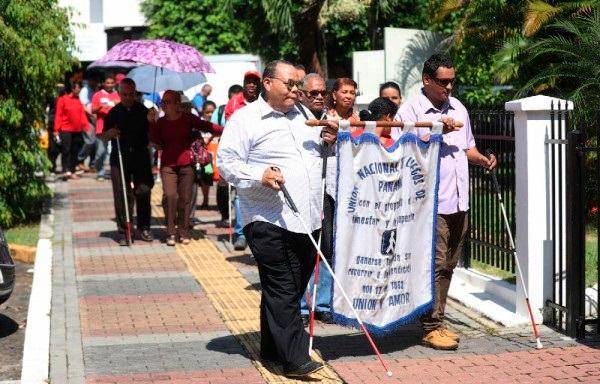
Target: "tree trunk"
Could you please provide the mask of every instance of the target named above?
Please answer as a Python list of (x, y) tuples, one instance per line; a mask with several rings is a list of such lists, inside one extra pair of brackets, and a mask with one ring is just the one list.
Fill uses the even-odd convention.
[(298, 16), (295, 21), (295, 27), (298, 32), (299, 60), (306, 67), (307, 73), (312, 72), (318, 73), (325, 77), (327, 76), (327, 69), (325, 41), (323, 32), (319, 20), (319, 14), (324, 3), (324, 0), (315, 0), (309, 4)]

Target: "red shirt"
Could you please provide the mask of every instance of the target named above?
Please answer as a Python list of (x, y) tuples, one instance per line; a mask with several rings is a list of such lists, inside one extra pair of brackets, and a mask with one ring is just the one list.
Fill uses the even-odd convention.
[(74, 96), (70, 94), (66, 94), (60, 97), (59, 97), (56, 103), (56, 108), (54, 124), (54, 128), (55, 132), (81, 132), (89, 129), (89, 122), (84, 108), (78, 96)]
[[(390, 135), (381, 134), (379, 135), (381, 144), (385, 147), (388, 148), (394, 143), (394, 141)], [(364, 132), (364, 128), (356, 128), (351, 134), (352, 137), (355, 138), (359, 136)]]
[(103, 132), (104, 120), (110, 109), (120, 102), (120, 97), (116, 91), (110, 92), (110, 93), (103, 89), (93, 94), (92, 100), (92, 110), (100, 106), (102, 107), (96, 112), (96, 134), (99, 134)]
[(150, 124), (150, 141), (163, 147), (162, 152), (161, 163), (165, 166), (172, 167), (189, 165), (192, 161), (191, 145), (194, 139), (192, 133), (193, 130), (204, 132), (209, 132), (215, 135), (219, 135), (223, 132), (223, 127), (201, 119), (190, 113), (186, 113), (176, 120), (167, 120), (166, 117), (162, 117), (156, 122)]
[(248, 103), (244, 97), (243, 92), (233, 96), (228, 102), (226, 106), (224, 111), (225, 115), (225, 121), (229, 120), (232, 114), (239, 109), (247, 105)]

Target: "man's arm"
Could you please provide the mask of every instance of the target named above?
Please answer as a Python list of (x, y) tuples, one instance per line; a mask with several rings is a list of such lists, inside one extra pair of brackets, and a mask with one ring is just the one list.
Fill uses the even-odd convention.
[(63, 118), (64, 111), (63, 110), (64, 100), (60, 97), (59, 97), (56, 102), (55, 114), (54, 123), (54, 133), (56, 137), (60, 132), (61, 130), (61, 125)]
[[(241, 189), (248, 188), (253, 188), (265, 183), (263, 176), (268, 176), (270, 181), (276, 177), (275, 172), (263, 166), (259, 166), (247, 163), (252, 146), (252, 138), (249, 127), (237, 119), (234, 119), (228, 122), (220, 141), (217, 156), (217, 166), (222, 176), (229, 182)], [(278, 187), (276, 182), (272, 182), (268, 185), (272, 188)]]
[(467, 146), (467, 150), (466, 153), (468, 161), (473, 164), (481, 166), (485, 168), (490, 171), (496, 167), (497, 163), (496, 157), (492, 154), (489, 158), (480, 153), (476, 146), (476, 145), (472, 131), (469, 117), (467, 116), (463, 129), (465, 130)]

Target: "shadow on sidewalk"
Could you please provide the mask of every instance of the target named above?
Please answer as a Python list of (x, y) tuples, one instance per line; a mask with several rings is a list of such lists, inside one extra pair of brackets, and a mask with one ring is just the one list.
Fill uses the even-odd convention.
[(14, 320), (12, 318), (2, 314), (0, 314), (0, 338), (4, 338), (13, 334), (18, 331), (19, 327), (19, 324)]
[[(315, 348), (320, 352), (322, 357), (325, 361), (334, 360), (345, 357), (360, 357), (375, 356), (373, 351), (365, 336), (360, 331), (348, 328), (347, 331), (351, 333), (341, 335), (315, 336)], [(421, 334), (420, 325), (416, 324), (410, 324), (391, 334), (380, 337), (372, 336), (381, 353), (386, 354), (401, 351), (414, 346), (421, 344)], [(208, 350), (231, 354), (230, 344), (227, 339), (231, 338), (231, 336), (226, 336), (213, 339), (206, 345)], [(240, 340), (259, 340), (260, 336), (259, 332), (249, 332), (236, 336)], [(244, 350), (243, 357), (249, 357), (248, 353)], [(230, 347), (226, 349), (223, 347)]]

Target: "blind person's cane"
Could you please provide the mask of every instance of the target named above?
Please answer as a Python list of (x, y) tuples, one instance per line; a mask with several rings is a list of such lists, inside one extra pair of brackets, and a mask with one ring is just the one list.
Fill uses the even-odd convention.
[[(491, 177), (496, 196), (500, 204), (502, 214), (504, 223), (509, 239), (509, 243), (514, 256), (517, 271), (525, 297), (525, 299), (529, 314), (536, 342), (536, 349), (542, 349), (543, 347), (539, 335), (537, 326), (534, 318), (529, 299), (528, 291), (523, 277), (521, 268), (513, 237), (503, 201), (499, 184), (497, 179), (496, 170), (494, 169), (489, 172)], [(489, 158), (493, 153), (490, 148), (485, 151), (487, 157)]]
[(119, 165), (120, 169), (120, 173), (123, 195), (124, 206), (125, 210), (125, 232), (127, 244), (128, 246), (133, 243), (132, 230), (132, 224), (130, 219), (129, 210), (129, 205), (127, 195), (125, 175), (123, 164), (123, 159), (121, 149), (120, 141), (120, 137), (116, 137)]
[[(371, 336), (354, 307), (353, 306), (343, 287), (336, 277), (328, 262), (322, 254), (320, 249), (311, 232), (302, 218), (285, 185), (278, 183), (281, 190), (288, 205), (300, 222), (305, 231), (308, 235), (311, 242), (320, 256), (325, 266), (331, 275), (335, 283), (340, 290), (345, 300), (351, 308), (356, 319), (360, 325), (379, 361), (386, 372), (387, 376), (392, 377), (392, 372), (383, 358), (379, 350), (375, 344)], [(273, 169), (277, 169), (274, 166)]]
[[(311, 301), (307, 301), (307, 305), (311, 307), (309, 325), (309, 354), (311, 354), (313, 349), (314, 335), (314, 328), (316, 304), (319, 276), (320, 252), (317, 252), (314, 273), (312, 297)], [(325, 143), (324, 146), (324, 154), (322, 162), (322, 176), (321, 193), (323, 204), (321, 211), (321, 219), (323, 222), (324, 216), (325, 191), (327, 164), (327, 157), (330, 146)], [(318, 246), (320, 250), (322, 241), (324, 234), (322, 229), (319, 235)], [(309, 295), (307, 291), (307, 299)]]

